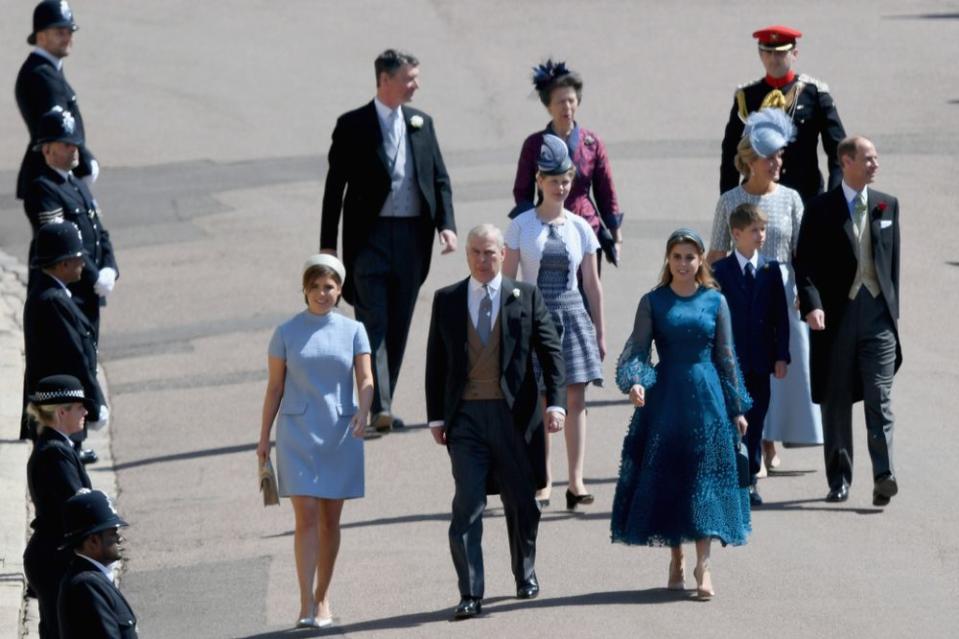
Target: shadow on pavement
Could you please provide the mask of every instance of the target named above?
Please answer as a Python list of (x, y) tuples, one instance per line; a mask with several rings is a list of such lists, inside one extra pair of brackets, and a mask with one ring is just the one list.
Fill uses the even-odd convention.
[(806, 506), (803, 504), (824, 504), (824, 499), (804, 499), (802, 500), (792, 500), (777, 502), (766, 502), (756, 510), (761, 511), (767, 510), (774, 511), (811, 511), (846, 513), (853, 513), (863, 515), (875, 515), (883, 512), (883, 508), (862, 508), (835, 506), (824, 505), (822, 506)]
[(229, 446), (176, 453), (119, 463), (113, 467), (117, 471), (149, 465), (174, 461), (179, 461), (204, 457), (255, 451), (257, 443)]
[[(647, 604), (660, 604), (684, 601), (698, 602), (693, 591), (674, 592), (661, 588), (598, 592), (552, 598), (540, 598), (526, 602), (504, 597), (491, 598), (484, 600), (483, 614), (473, 620), (464, 623), (482, 623), (483, 618), (522, 609), (538, 609), (558, 607)], [(377, 619), (310, 631), (290, 629), (245, 636), (239, 639), (275, 639), (291, 637), (315, 637), (383, 630), (394, 630), (417, 627), (425, 624), (436, 623), (449, 624), (454, 622), (450, 618), (455, 602), (440, 610), (402, 615)]]

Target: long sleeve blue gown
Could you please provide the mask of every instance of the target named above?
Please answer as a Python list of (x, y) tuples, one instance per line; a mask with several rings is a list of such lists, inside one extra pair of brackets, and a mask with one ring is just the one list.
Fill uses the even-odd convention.
[[(739, 486), (735, 450), (739, 435), (731, 418), (746, 413), (751, 403), (736, 361), (728, 307), (723, 296), (715, 289), (702, 287), (689, 297), (680, 297), (667, 285), (645, 294), (639, 303), (634, 328), (617, 363), (616, 383), (624, 393), (637, 383), (646, 388), (646, 405), (635, 410), (623, 445), (621, 467), (613, 505), (611, 529), (612, 541), (638, 545), (673, 546), (703, 538), (717, 538), (724, 544), (743, 545), (751, 529), (748, 490)], [(651, 346), (655, 342), (659, 361), (655, 367), (651, 365)]]

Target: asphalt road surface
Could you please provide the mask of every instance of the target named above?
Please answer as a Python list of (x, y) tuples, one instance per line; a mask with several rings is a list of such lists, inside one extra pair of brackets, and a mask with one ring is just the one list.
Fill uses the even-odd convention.
[[(414, 105), (433, 114), (452, 179), (460, 235), (482, 220), (504, 224), (521, 140), (548, 120), (529, 84), (530, 67), (550, 54), (567, 59), (586, 81), (579, 120), (607, 141), (626, 221), (623, 265), (604, 270), (609, 351), (606, 389), (590, 391), (587, 477), (597, 503), (572, 515), (559, 508), (565, 470), (563, 445), (556, 441), (556, 496), (540, 527), (537, 571), (544, 590), (534, 602), (514, 600), (502, 510), (494, 497), (486, 521), (487, 595), (484, 618), (454, 625), (447, 620), (458, 595), (446, 537), (452, 488), (448, 457), (427, 433), (421, 383), (431, 291), (466, 275), (464, 253), (437, 257), (419, 300), (395, 408), (411, 427), (367, 444), (367, 496), (344, 507), (342, 547), (331, 593), (337, 633), (355, 637), (618, 636), (932, 637), (953, 635), (959, 620), (959, 543), (957, 397), (959, 253), (955, 220), (959, 146), (959, 2), (720, 2), (403, 2), (73, 2), (80, 28), (66, 70), (82, 104), (90, 145), (104, 169), (95, 189), (118, 253), (121, 278), (104, 314), (102, 352), (113, 396), (113, 441), (123, 515), (130, 523), (123, 589), (138, 613), (142, 638), (281, 637), (298, 612), (290, 505), (264, 510), (257, 493), (255, 447), (264, 386), (267, 342), (275, 324), (301, 309), (299, 267), (316, 250), (326, 151), (336, 115), (369, 101), (374, 89), (372, 59), (387, 46), (408, 48), (421, 59), (422, 86)], [(893, 389), (900, 494), (884, 512), (873, 508), (862, 415), (856, 415), (856, 480), (847, 504), (826, 504), (820, 448), (784, 450), (782, 473), (760, 484), (767, 506), (754, 514), (754, 533), (746, 547), (713, 550), (714, 601), (702, 604), (666, 591), (668, 551), (610, 545), (608, 523), (623, 434), (632, 411), (613, 385), (614, 360), (629, 332), (638, 298), (657, 282), (665, 238), (675, 226), (691, 225), (708, 234), (718, 191), (719, 144), (735, 86), (762, 75), (750, 32), (776, 22), (801, 28), (799, 69), (829, 82), (847, 129), (874, 139), (883, 165), (875, 187), (899, 196), (902, 213), (902, 334), (905, 362)], [(2, 0), (0, 136), (0, 247), (24, 258), (29, 227), (12, 192), (26, 136), (11, 94), (16, 72), (26, 52), (32, 2)]]

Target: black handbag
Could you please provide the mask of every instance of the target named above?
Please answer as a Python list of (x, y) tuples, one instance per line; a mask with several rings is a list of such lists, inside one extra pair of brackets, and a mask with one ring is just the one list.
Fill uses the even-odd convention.
[(619, 260), (618, 251), (614, 237), (600, 217), (600, 227), (597, 234), (601, 249), (607, 261), (618, 268)]

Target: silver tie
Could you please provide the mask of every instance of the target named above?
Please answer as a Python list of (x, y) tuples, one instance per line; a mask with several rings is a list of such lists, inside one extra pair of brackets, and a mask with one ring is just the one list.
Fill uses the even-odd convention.
[(488, 285), (484, 285), (485, 295), (481, 301), (479, 307), (479, 313), (477, 327), (479, 338), (483, 346), (486, 346), (489, 340), (492, 328), (492, 302), (490, 294), (490, 289)]

